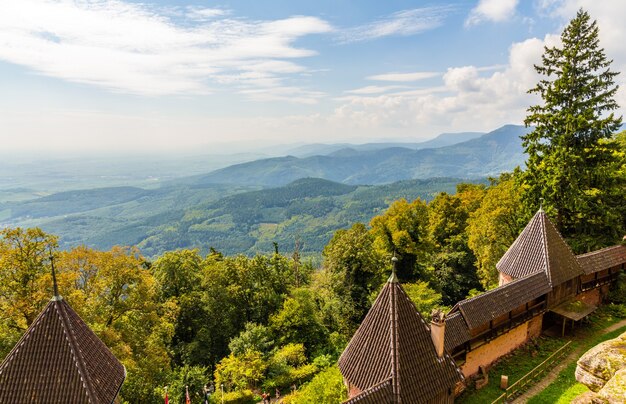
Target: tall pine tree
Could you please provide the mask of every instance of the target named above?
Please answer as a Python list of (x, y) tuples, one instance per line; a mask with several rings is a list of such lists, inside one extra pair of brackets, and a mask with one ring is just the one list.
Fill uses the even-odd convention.
[(527, 169), (523, 179), (525, 187), (524, 204), (528, 210), (536, 210), (542, 197), (544, 201), (544, 208), (554, 217), (558, 228), (576, 251), (582, 252), (615, 242), (625, 224), (621, 207), (623, 200), (615, 200), (615, 193), (620, 188), (615, 170), (617, 155), (617, 142), (612, 141), (613, 135), (620, 127), (622, 118), (614, 115), (613, 111), (619, 108), (614, 98), (618, 87), (613, 80), (618, 73), (610, 70), (611, 60), (607, 59), (604, 50), (599, 47), (598, 28), (596, 21), (590, 21), (590, 15), (581, 9), (561, 34), (561, 46), (545, 47), (541, 65), (535, 65), (535, 69), (542, 77), (538, 84), (528, 92), (540, 95), (544, 103), (529, 107), (525, 125), (535, 127), (533, 131), (523, 137), (523, 144), (528, 155)]

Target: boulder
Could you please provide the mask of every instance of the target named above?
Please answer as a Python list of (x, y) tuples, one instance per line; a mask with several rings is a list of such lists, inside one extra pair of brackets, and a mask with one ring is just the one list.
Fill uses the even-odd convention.
[(603, 399), (598, 396), (597, 393), (592, 392), (588, 391), (578, 396), (572, 400), (570, 404), (607, 404), (606, 400)]
[(626, 367), (625, 367), (615, 373), (614, 375), (604, 386), (598, 393), (598, 396), (606, 400), (607, 403), (614, 404), (621, 404), (626, 403)]
[(586, 385), (592, 391), (597, 392), (611, 379), (616, 372), (623, 368), (626, 368), (626, 333), (624, 333), (612, 340), (606, 341), (596, 346), (588, 351), (578, 360), (575, 375), (576, 379), (581, 383)]

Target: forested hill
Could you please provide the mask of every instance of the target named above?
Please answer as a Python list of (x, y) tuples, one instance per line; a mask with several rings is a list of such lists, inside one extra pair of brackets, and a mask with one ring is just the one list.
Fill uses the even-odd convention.
[(402, 198), (412, 200), (419, 197), (428, 201), (441, 191), (453, 192), (460, 179), (444, 178), (405, 181), (381, 186), (349, 186), (320, 179), (307, 178), (299, 180), (287, 186), (235, 195), (204, 205), (200, 205), (180, 212), (180, 220), (165, 223), (152, 229), (144, 240), (138, 243), (141, 250), (150, 255), (176, 248), (200, 246), (203, 250), (212, 247), (227, 254), (266, 252), (272, 251), (274, 243), (278, 244), (282, 251), (293, 249), (295, 240), (300, 239), (304, 253), (320, 253), (337, 229), (346, 228), (357, 222), (368, 223), (372, 217), (383, 212), (392, 201)]
[[(410, 180), (375, 186), (346, 185), (322, 179), (303, 178), (282, 187), (248, 191), (242, 188), (219, 185), (200, 187), (176, 187), (154, 190), (139, 190), (135, 188), (113, 188), (57, 194), (31, 201), (0, 204), (0, 219), (6, 224), (13, 226), (40, 226), (46, 231), (60, 236), (61, 247), (67, 248), (82, 244), (106, 251), (114, 245), (138, 245), (146, 256), (154, 256), (179, 248), (200, 248), (203, 253), (213, 247), (227, 254), (271, 252), (277, 242), (282, 251), (292, 250), (296, 239), (300, 239), (303, 253), (319, 254), (337, 229), (349, 227), (356, 222), (367, 222), (387, 208), (390, 203), (400, 198), (411, 200), (419, 197), (428, 201), (441, 191), (454, 193), (456, 184), (463, 180), (451, 178), (437, 178), (425, 180)], [(61, 199), (66, 199), (64, 204), (57, 203)]]
[(522, 126), (506, 125), (494, 131), (470, 140), (449, 146), (416, 150), (405, 147), (394, 147), (372, 150), (360, 150), (353, 148), (344, 148), (327, 155), (319, 155), (302, 158), (291, 156), (266, 159), (230, 166), (205, 175), (190, 178), (185, 181), (192, 184), (226, 184), (230, 183), (243, 185), (282, 186), (300, 178), (312, 177), (321, 178), (348, 184), (382, 184), (402, 180), (440, 177), (480, 178), (501, 173), (523, 165), (525, 161), (520, 136), (531, 130)]

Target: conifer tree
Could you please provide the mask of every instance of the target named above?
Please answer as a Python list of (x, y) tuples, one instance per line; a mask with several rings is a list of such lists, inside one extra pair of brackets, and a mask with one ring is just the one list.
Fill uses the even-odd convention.
[(611, 60), (607, 59), (604, 50), (599, 45), (597, 21), (591, 21), (588, 13), (581, 9), (561, 34), (561, 46), (545, 47), (541, 65), (535, 65), (535, 69), (542, 77), (538, 84), (528, 92), (541, 95), (543, 103), (529, 107), (525, 123), (528, 127), (534, 125), (534, 130), (523, 137), (523, 144), (528, 155), (527, 168), (523, 180), (525, 188), (523, 205), (534, 212), (539, 206), (540, 197), (544, 199), (544, 209), (555, 218), (556, 225), (576, 251), (580, 252), (613, 242), (623, 217), (619, 214), (621, 201), (614, 201), (618, 178), (611, 168), (615, 164), (617, 143), (609, 141), (620, 127), (622, 118), (614, 115), (613, 111), (619, 108), (614, 98), (618, 87), (613, 80), (618, 73), (610, 70)]

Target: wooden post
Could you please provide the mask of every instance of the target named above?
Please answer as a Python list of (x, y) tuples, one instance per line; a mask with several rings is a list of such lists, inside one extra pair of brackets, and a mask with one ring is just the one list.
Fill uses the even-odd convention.
[(508, 376), (506, 375), (501, 375), (501, 379), (500, 386), (501, 389), (506, 390), (508, 387)]
[(566, 322), (567, 319), (564, 316), (563, 318), (562, 332), (562, 336), (563, 338), (564, 334)]

